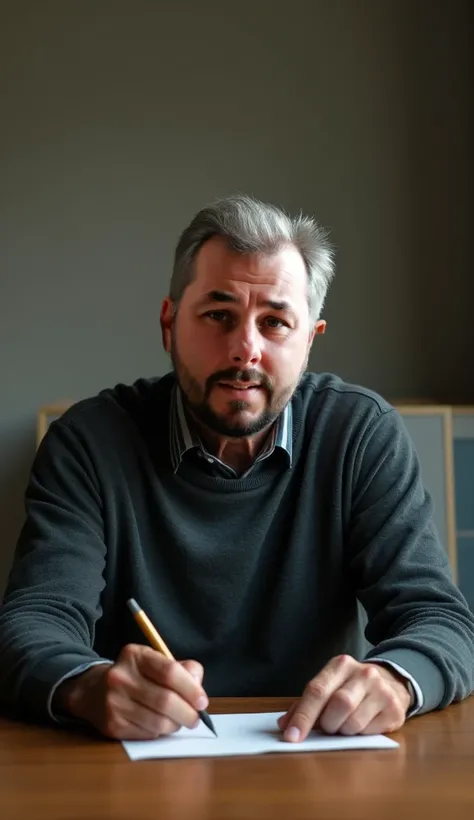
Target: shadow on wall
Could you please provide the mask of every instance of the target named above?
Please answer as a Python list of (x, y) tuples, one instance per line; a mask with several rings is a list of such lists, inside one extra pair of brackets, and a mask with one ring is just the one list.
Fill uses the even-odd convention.
[(2, 443), (2, 457), (0, 461), (0, 600), (2, 599), (11, 565), (14, 549), (24, 518), (24, 495), (35, 452), (35, 418), (22, 419), (21, 425), (17, 421), (13, 429), (1, 429), (0, 436)]

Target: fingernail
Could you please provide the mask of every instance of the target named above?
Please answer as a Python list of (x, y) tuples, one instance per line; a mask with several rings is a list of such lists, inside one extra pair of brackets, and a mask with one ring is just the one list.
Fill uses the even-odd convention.
[(207, 697), (203, 696), (202, 696), (196, 701), (196, 706), (199, 711), (206, 709), (208, 705), (208, 701)]
[(287, 730), (285, 734), (285, 737), (287, 741), (292, 742), (298, 742), (301, 734), (299, 729), (294, 726), (290, 726)]
[(200, 676), (198, 672), (196, 671), (192, 671), (191, 674), (194, 679), (200, 682)]

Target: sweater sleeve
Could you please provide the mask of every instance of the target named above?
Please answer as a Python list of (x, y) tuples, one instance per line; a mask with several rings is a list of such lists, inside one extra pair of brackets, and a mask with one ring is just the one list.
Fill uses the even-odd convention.
[(66, 421), (59, 420), (51, 426), (36, 455), (26, 493), (26, 519), (19, 538), (0, 615), (0, 699), (7, 706), (26, 716), (42, 720), (52, 718), (47, 707), (51, 692), (58, 681), (80, 665), (99, 660), (99, 656), (93, 651), (95, 624), (101, 615), (100, 598), (104, 586), (105, 548), (101, 496), (93, 465), (85, 449)]
[(474, 687), (474, 618), (464, 598), (454, 583), (446, 552), (441, 544), (433, 522), (431, 497), (423, 485), (420, 464), (413, 444), (399, 413), (392, 409), (384, 412), (369, 426), (360, 443), (354, 465), (351, 520), (348, 544), (350, 569), (359, 598), (367, 614), (366, 637), (373, 646), (366, 658), (379, 658), (399, 664), (418, 682), (423, 694), (423, 713), (469, 696)]

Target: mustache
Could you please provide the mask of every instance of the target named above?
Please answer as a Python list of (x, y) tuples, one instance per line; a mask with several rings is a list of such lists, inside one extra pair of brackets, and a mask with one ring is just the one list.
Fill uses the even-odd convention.
[(251, 369), (243, 370), (235, 368), (229, 368), (229, 369), (217, 372), (208, 377), (206, 384), (206, 393), (208, 394), (213, 385), (223, 381), (231, 381), (252, 382), (264, 388), (269, 392), (272, 392), (272, 384), (268, 376), (255, 369)]

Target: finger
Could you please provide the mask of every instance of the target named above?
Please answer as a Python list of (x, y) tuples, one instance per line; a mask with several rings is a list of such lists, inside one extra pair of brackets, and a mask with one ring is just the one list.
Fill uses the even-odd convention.
[(176, 724), (184, 726), (191, 729), (196, 725), (199, 719), (198, 711), (194, 708), (176, 692), (171, 689), (149, 682), (144, 681), (143, 685), (137, 688), (132, 696), (133, 701), (147, 708), (159, 716), (169, 719)]
[(395, 720), (387, 714), (385, 710), (381, 710), (366, 726), (365, 729), (360, 732), (364, 735), (383, 734), (389, 734), (398, 730), (402, 727), (405, 721), (405, 716), (399, 717)]
[(346, 654), (334, 658), (323, 668), (319, 674), (308, 683), (288, 725), (284, 734), (284, 739), (290, 742), (297, 742), (305, 739), (308, 733), (313, 727), (330, 698), (351, 675), (359, 663)]
[(145, 649), (139, 660), (139, 670), (146, 678), (175, 693), (197, 711), (206, 709), (208, 705), (208, 698), (202, 686), (179, 662), (166, 659), (158, 652), (145, 646)]
[[(155, 681), (141, 674), (141, 670), (132, 669), (124, 663), (112, 666), (107, 672), (109, 697), (114, 703), (117, 696), (121, 703), (125, 700), (133, 701), (150, 710), (159, 716), (170, 719), (177, 724), (192, 728), (197, 724), (198, 717), (197, 710), (186, 700), (174, 690), (165, 685), (161, 685)], [(191, 686), (200, 688), (188, 672), (176, 662), (162, 658), (163, 664), (170, 670), (177, 668), (180, 674), (186, 678)], [(161, 676), (166, 680), (166, 669)]]
[(181, 664), (191, 675), (198, 683), (200, 685), (202, 685), (203, 678), (204, 674), (204, 670), (202, 665), (198, 662), (193, 660), (186, 660), (181, 662)]
[[(373, 680), (366, 699), (371, 703), (362, 702), (361, 707), (363, 714), (358, 716), (357, 720), (350, 723), (348, 728), (352, 733), (365, 734), (378, 734), (382, 732), (392, 732), (402, 727), (406, 719), (406, 697), (402, 699), (393, 684), (380, 674)], [(362, 672), (363, 676), (367, 678), (368, 672)]]
[(124, 720), (122, 721), (117, 721), (112, 730), (108, 730), (107, 725), (100, 727), (103, 735), (112, 739), (121, 741), (130, 740), (141, 740), (143, 741), (152, 739), (147, 732), (141, 727)]
[(181, 724), (174, 721), (169, 718), (135, 702), (131, 700), (129, 708), (123, 711), (123, 715), (127, 721), (143, 731), (148, 738), (152, 739), (175, 733), (181, 728)]
[(295, 701), (289, 708), (286, 713), (279, 717), (277, 721), (279, 728), (284, 732), (291, 718), (294, 713), (297, 706), (298, 701)]
[[(350, 721), (353, 715), (358, 714), (359, 708), (367, 696), (367, 685), (365, 680), (356, 673), (331, 696), (321, 713), (317, 723), (319, 728), (324, 732), (328, 734), (334, 734), (340, 731), (343, 725), (350, 725)], [(381, 702), (377, 702), (377, 710), (381, 709)], [(371, 714), (369, 720), (374, 716)]]
[(364, 733), (367, 727), (376, 717), (381, 711), (381, 704), (379, 699), (374, 694), (369, 693), (352, 712), (345, 721), (342, 722), (338, 728), (340, 734), (349, 736), (358, 735)]
[(107, 736), (117, 739), (153, 739), (163, 735), (172, 734), (179, 729), (180, 725), (144, 706), (123, 696), (117, 697), (112, 694), (108, 697), (106, 708), (106, 718), (104, 732)]

